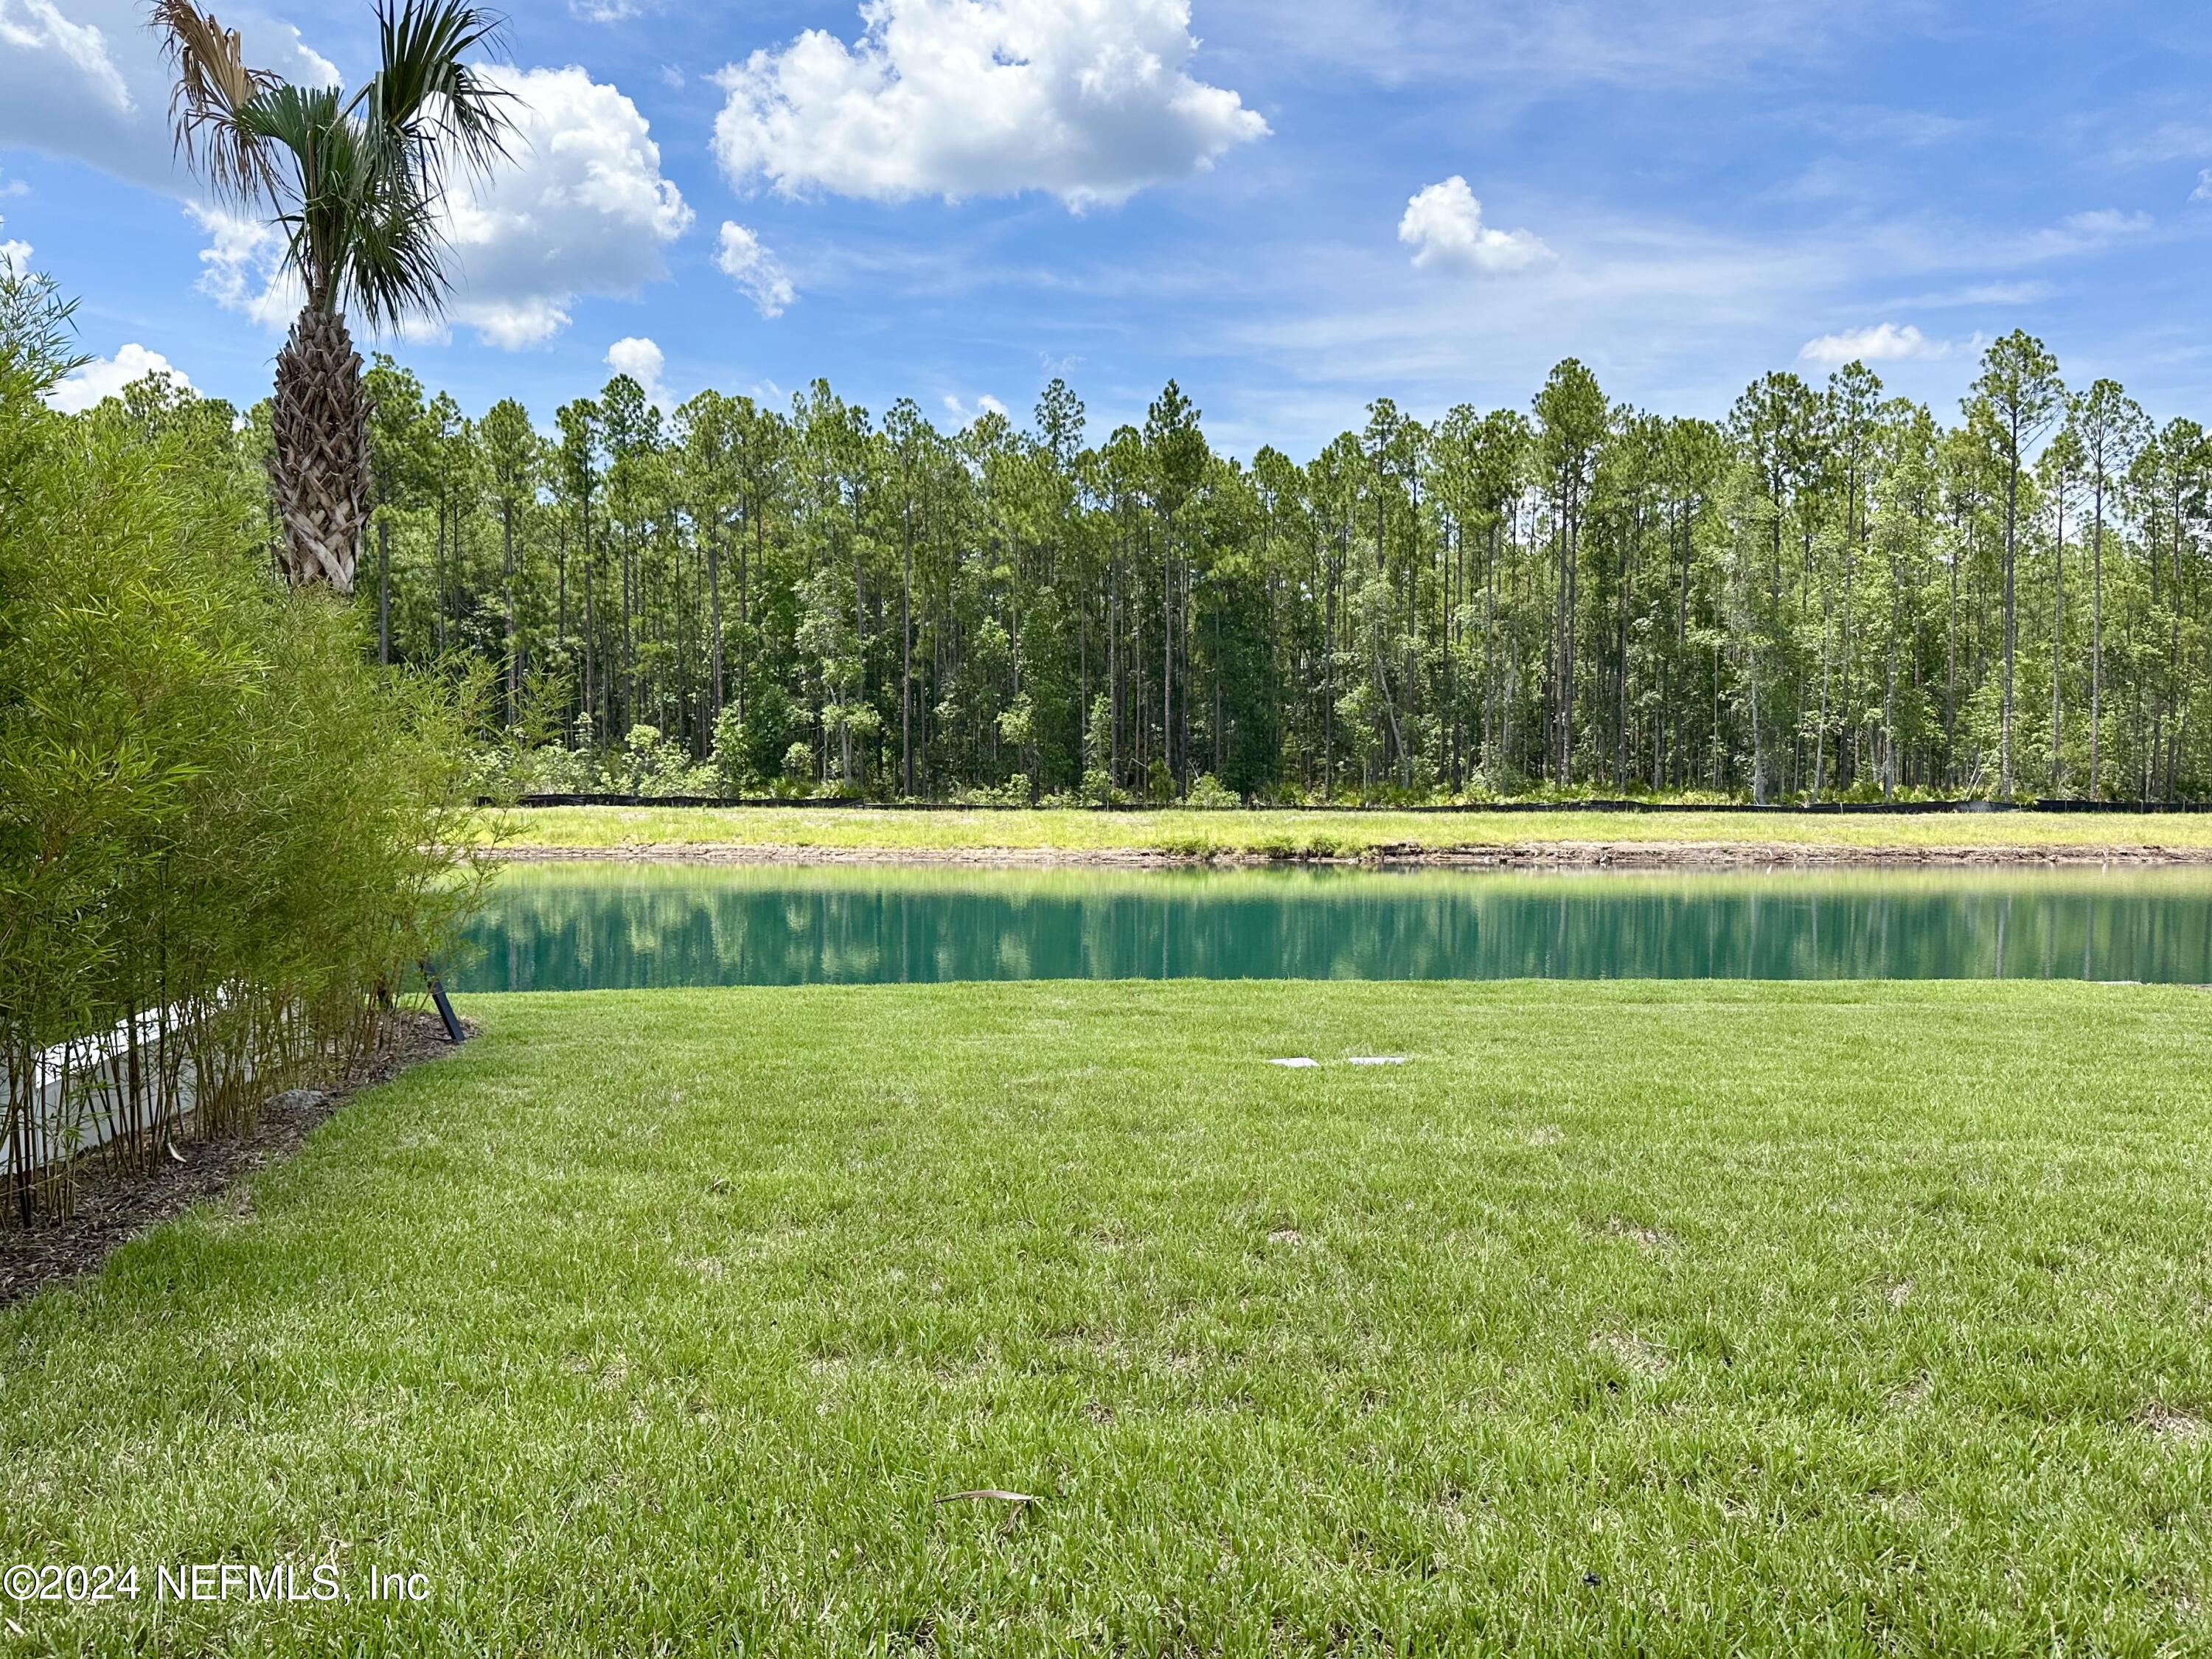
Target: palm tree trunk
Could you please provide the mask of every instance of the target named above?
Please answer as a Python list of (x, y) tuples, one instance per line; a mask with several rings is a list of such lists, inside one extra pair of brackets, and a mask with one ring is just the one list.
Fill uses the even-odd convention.
[(368, 400), (360, 362), (342, 315), (311, 306), (302, 310), (278, 356), (271, 412), (272, 449), (269, 467), (285, 537), (285, 569), (294, 587), (326, 581), (339, 594), (350, 594), (366, 508)]

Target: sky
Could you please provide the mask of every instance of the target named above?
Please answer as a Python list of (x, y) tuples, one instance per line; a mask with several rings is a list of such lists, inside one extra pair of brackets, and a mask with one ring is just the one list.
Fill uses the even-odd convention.
[[(1268, 442), (1304, 459), (1385, 395), (1424, 418), (1462, 403), (1525, 407), (1553, 363), (1579, 356), (1613, 397), (1662, 413), (1718, 416), (1758, 374), (1787, 368), (1817, 381), (1852, 356), (1948, 416), (1990, 338), (2023, 327), (2051, 346), (2070, 384), (2117, 378), (2159, 416), (2212, 415), (2212, 4), (2204, 0), (533, 0), (511, 6), (502, 64), (521, 129), (508, 166), (447, 207), (456, 287), (445, 323), (374, 341), (473, 412), (514, 395), (539, 420), (622, 370), (670, 405), (708, 386), (781, 402), (817, 377), (878, 414), (904, 395), (946, 428), (995, 406), (1024, 422), (1042, 385), (1062, 375), (1087, 403), (1095, 440), (1177, 379), (1217, 446), (1245, 456)], [(79, 349), (96, 358), (59, 396), (82, 404), (155, 367), (242, 404), (263, 396), (297, 295), (281, 277), (272, 234), (213, 205), (173, 158), (161, 62), (137, 0), (0, 0), (0, 250), (78, 298)], [(219, 12), (252, 62), (296, 80), (360, 82), (374, 64), (370, 0), (258, 0)]]

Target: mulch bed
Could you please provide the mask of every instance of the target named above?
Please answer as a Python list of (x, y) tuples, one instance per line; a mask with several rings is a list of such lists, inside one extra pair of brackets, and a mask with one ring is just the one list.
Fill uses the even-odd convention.
[(161, 1156), (148, 1172), (127, 1175), (93, 1160), (77, 1174), (75, 1210), (65, 1218), (37, 1220), (27, 1230), (11, 1220), (0, 1222), (0, 1308), (25, 1298), (52, 1284), (97, 1271), (111, 1252), (131, 1239), (204, 1202), (223, 1199), (259, 1171), (291, 1158), (313, 1128), (343, 1107), (360, 1091), (386, 1081), (415, 1065), (452, 1051), (438, 1015), (428, 1010), (404, 1010), (392, 1016), (368, 1066), (327, 1090), (296, 1090), (277, 1097), (266, 1106), (253, 1127), (238, 1133), (178, 1146), (176, 1157)]

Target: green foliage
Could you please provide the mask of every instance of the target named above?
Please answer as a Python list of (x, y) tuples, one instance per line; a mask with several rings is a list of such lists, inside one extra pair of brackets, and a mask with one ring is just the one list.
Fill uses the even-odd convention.
[(723, 708), (714, 720), (710, 768), (720, 792), (733, 799), (757, 793), (763, 786), (759, 775), (752, 763), (745, 724), (734, 707)]
[(1087, 440), (1080, 401), (1048, 386), (1026, 432), (995, 411), (959, 432), (939, 432), (905, 399), (879, 421), (817, 382), (782, 411), (709, 392), (665, 419), (625, 378), (558, 411), (559, 446), (542, 446), (512, 403), (475, 422), (390, 369), (376, 370), (395, 654), (423, 664), (466, 653), (504, 672), (556, 669), (603, 745), (641, 722), (714, 766), (722, 787), (766, 787), (803, 742), (809, 790), (951, 799), (1027, 778), (1039, 798), (1172, 803), (1206, 773), (1248, 799), (1388, 805), (1462, 799), (1896, 799), (1976, 793), (2197, 796), (2212, 784), (2212, 445), (2187, 421), (2154, 426), (2112, 381), (2065, 398), (2047, 350), (2019, 334), (1993, 345), (1966, 410), (1950, 427), (1853, 363), (1820, 386), (1780, 373), (1747, 387), (1724, 422), (1664, 416), (1612, 403), (1587, 365), (1562, 362), (1524, 410), (1456, 407), (1425, 423), (1386, 401), (1303, 465), (1266, 447), (1247, 465), (1213, 449), (1182, 390), (1165, 387), (1141, 423)]
[[(313, 1068), (350, 1060), (375, 1037), (374, 1012), (420, 957), (444, 955), (475, 889), (453, 849), (472, 833), (465, 738), (477, 707), (477, 682), (386, 673), (365, 661), (360, 616), (323, 596), (288, 595), (272, 581), (260, 470), (226, 406), (202, 404), (175, 386), (140, 387), (79, 417), (52, 414), (40, 398), (67, 358), (57, 347), (62, 313), (25, 280), (0, 273), (0, 1066), (9, 1080), (4, 1156), (17, 1211), (34, 1196), (65, 1203), (69, 1176), (34, 1149), (94, 1139), (109, 1115), (129, 1122), (110, 1154), (129, 1163), (182, 1131), (187, 1098), (196, 1129), (220, 1129)], [(143, 1014), (167, 1032), (125, 1075), (84, 1076), (98, 1034)], [(40, 1083), (63, 1062), (76, 1074), (57, 1099)]]
[(1243, 799), (1209, 773), (1203, 774), (1195, 781), (1181, 804), (1188, 810), (1211, 811), (1241, 810), (1244, 805)]
[(975, 786), (960, 793), (957, 799), (961, 804), (1005, 808), (1029, 807), (1035, 803), (1030, 781), (1026, 775), (1016, 774), (1000, 786)]
[(658, 728), (641, 724), (633, 726), (626, 737), (619, 772), (619, 792), (646, 796), (690, 796), (719, 793), (719, 776), (711, 766), (694, 766), (680, 747), (663, 737)]

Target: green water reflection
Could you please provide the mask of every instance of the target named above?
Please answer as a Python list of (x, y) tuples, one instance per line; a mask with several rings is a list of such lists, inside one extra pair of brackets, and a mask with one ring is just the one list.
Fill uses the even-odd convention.
[(478, 991), (1051, 978), (2069, 978), (2212, 983), (2212, 873), (1597, 875), (1317, 872), (1030, 872), (570, 865), (509, 869), (473, 929), (482, 956), (455, 975), (459, 988)]

